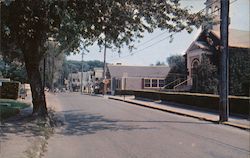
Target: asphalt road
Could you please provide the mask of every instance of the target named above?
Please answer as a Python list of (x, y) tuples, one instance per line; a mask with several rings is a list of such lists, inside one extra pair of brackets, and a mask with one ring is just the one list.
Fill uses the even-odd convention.
[(77, 94), (59, 94), (50, 99), (58, 99), (60, 104), (57, 108), (56, 116), (61, 119), (64, 123), (48, 141), (48, 149), (44, 156), (50, 158), (250, 158), (249, 132), (228, 126), (215, 124), (208, 122), (186, 117), (155, 110), (117, 101), (94, 96), (90, 96)]

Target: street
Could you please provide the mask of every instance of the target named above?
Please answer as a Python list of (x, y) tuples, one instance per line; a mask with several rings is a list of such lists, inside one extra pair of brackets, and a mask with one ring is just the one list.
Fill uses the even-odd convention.
[(208, 122), (155, 110), (142, 107), (126, 103), (95, 96), (82, 95), (74, 93), (63, 93), (48, 97), (49, 100), (58, 100), (56, 116), (64, 123), (59, 127), (57, 127), (55, 133), (48, 141), (48, 145), (47, 152), (43, 155), (48, 158), (139, 158), (183, 158), (248, 158), (250, 154), (249, 143), (249, 131), (242, 130), (228, 126), (215, 124)]

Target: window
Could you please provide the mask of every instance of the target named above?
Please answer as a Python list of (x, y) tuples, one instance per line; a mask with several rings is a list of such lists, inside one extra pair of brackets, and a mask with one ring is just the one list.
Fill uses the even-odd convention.
[(75, 79), (73, 77), (73, 82), (75, 82)]
[(159, 87), (164, 87), (165, 83), (165, 80), (161, 79), (159, 81)]
[(144, 79), (144, 86), (147, 87), (151, 87), (150, 79)]
[(152, 87), (157, 87), (158, 86), (157, 81), (159, 80), (155, 79), (152, 79)]
[(116, 82), (116, 89), (121, 89), (121, 80), (117, 79)]
[(192, 62), (192, 68), (197, 68), (199, 64), (199, 60), (198, 59), (194, 59)]
[(219, 15), (219, 10), (218, 6), (215, 6), (214, 13), (215, 11), (215, 15)]

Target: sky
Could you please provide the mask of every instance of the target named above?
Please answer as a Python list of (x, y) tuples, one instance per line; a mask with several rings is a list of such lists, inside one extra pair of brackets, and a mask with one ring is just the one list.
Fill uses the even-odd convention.
[[(137, 49), (132, 52), (130, 52), (125, 48), (121, 50), (121, 54), (119, 56), (118, 52), (114, 52), (111, 50), (107, 49), (107, 58), (106, 56), (107, 63), (113, 63), (111, 64), (121, 63), (124, 65), (134, 65), (147, 66), (152, 64), (156, 64), (158, 61), (166, 63), (166, 58), (172, 55), (183, 55), (187, 49), (193, 41), (198, 35), (201, 29), (196, 29), (190, 34), (185, 31), (175, 34), (172, 42), (170, 44), (169, 33), (165, 30), (156, 30), (152, 33), (146, 33), (142, 39), (140, 39), (140, 43), (133, 43)], [(250, 15), (250, 0), (230, 0), (232, 4), (230, 4), (230, 14), (231, 22), (229, 26), (230, 28), (249, 31), (250, 29), (249, 19)], [(103, 61), (104, 57), (103, 49), (100, 53), (98, 45), (94, 45), (88, 48), (89, 52), (84, 55), (84, 60), (98, 60)], [(192, 6), (192, 11), (195, 12), (199, 11), (204, 8), (206, 8), (204, 4), (205, 0), (181, 0), (182, 7), (188, 7)], [(76, 55), (71, 55), (66, 58), (69, 60), (81, 60), (81, 53)]]

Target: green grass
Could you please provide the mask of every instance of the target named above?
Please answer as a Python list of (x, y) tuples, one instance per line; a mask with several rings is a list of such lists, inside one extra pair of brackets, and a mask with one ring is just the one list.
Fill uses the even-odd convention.
[(14, 100), (10, 99), (0, 99), (0, 119), (3, 120), (12, 116), (13, 116), (17, 115), (20, 111), (20, 109), (22, 109), (26, 108), (30, 106), (29, 104)]

